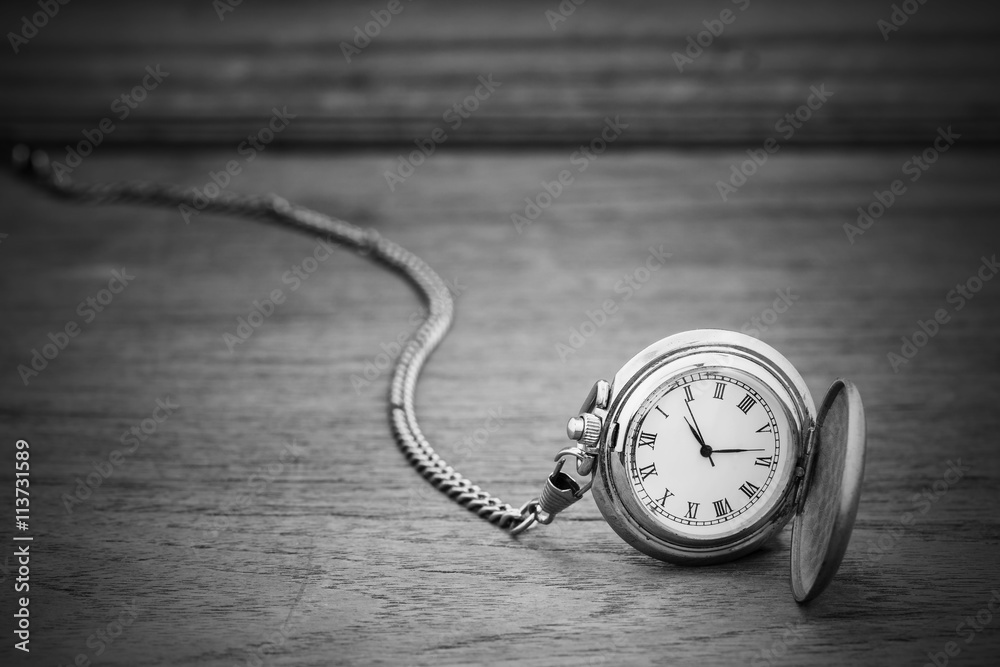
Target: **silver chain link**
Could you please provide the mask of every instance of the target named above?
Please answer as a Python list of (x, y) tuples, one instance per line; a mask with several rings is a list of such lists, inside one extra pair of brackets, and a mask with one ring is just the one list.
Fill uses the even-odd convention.
[(517, 535), (534, 523), (538, 515), (538, 501), (530, 501), (518, 510), (483, 490), (450, 466), (434, 450), (419, 428), (414, 402), (417, 382), (426, 361), (447, 334), (453, 319), (454, 303), (447, 285), (434, 270), (415, 254), (384, 238), (374, 228), (363, 228), (309, 209), (295, 205), (276, 195), (254, 196), (222, 191), (215, 198), (197, 201), (194, 190), (171, 185), (139, 181), (98, 184), (78, 184), (54, 174), (46, 154), (20, 145), (13, 150), (14, 165), (21, 172), (54, 194), (65, 198), (97, 204), (140, 204), (162, 206), (188, 206), (199, 211), (252, 218), (321, 235), (398, 273), (418, 289), (427, 305), (427, 317), (405, 345), (395, 365), (390, 390), (389, 417), (395, 440), (408, 461), (430, 483), (453, 500), (488, 521)]

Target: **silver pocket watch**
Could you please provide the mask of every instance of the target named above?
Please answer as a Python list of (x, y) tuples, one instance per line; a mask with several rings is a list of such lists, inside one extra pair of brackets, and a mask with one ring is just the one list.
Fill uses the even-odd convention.
[[(855, 519), (863, 475), (866, 438), (865, 415), (857, 388), (847, 380), (834, 381), (818, 411), (802, 378), (787, 359), (770, 346), (745, 334), (720, 330), (695, 330), (663, 338), (629, 360), (610, 381), (596, 382), (577, 417), (570, 418), (566, 432), (578, 444), (562, 451), (538, 501), (538, 520), (545, 524), (591, 488), (599, 509), (613, 530), (633, 547), (653, 557), (678, 564), (710, 564), (734, 560), (756, 550), (792, 520), (791, 587), (796, 600), (803, 603), (819, 595), (834, 576), (846, 550)], [(593, 478), (583, 483), (562, 470), (565, 459), (575, 457), (577, 472)]]

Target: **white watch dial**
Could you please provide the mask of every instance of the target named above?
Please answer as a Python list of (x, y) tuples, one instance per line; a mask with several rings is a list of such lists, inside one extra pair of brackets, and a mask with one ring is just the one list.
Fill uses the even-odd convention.
[(785, 442), (791, 432), (787, 418), (777, 399), (762, 384), (745, 374), (727, 369), (716, 369), (684, 374), (663, 385), (646, 400), (633, 419), (628, 436), (627, 459), (634, 495), (653, 517), (670, 530), (696, 538), (713, 538), (741, 530), (761, 517), (784, 490), (779, 483), (795, 449)]

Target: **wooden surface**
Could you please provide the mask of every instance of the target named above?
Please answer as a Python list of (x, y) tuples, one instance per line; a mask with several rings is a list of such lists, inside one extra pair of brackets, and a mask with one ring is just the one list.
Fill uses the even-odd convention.
[[(656, 562), (625, 545), (605, 524), (589, 496), (551, 525), (515, 540), (448, 501), (410, 469), (392, 442), (385, 416), (386, 372), (358, 388), (351, 381), (411, 326), (419, 305), (410, 288), (365, 260), (337, 250), (294, 292), (282, 276), (313, 253), (313, 239), (251, 223), (201, 214), (186, 225), (177, 210), (84, 207), (52, 200), (6, 173), (0, 175), (0, 313), (0, 433), (8, 472), (16, 438), (31, 441), (31, 656), (11, 650), (13, 554), (10, 523), (3, 527), (3, 664), (70, 664), (81, 654), (100, 665), (365, 664), (921, 665), (953, 640), (961, 649), (950, 665), (995, 665), (1000, 643), (996, 614), (968, 644), (955, 627), (987, 606), (1000, 584), (998, 401), (1000, 397), (1000, 282), (990, 281), (959, 312), (946, 296), (998, 250), (996, 174), (995, 94), (984, 78), (995, 64), (971, 54), (963, 70), (922, 90), (941, 113), (924, 113), (880, 84), (841, 97), (858, 100), (875, 91), (871, 114), (902, 129), (878, 145), (783, 148), (724, 203), (715, 184), (768, 135), (777, 109), (804, 94), (814, 77), (802, 75), (782, 99), (743, 84), (761, 103), (730, 109), (718, 100), (688, 111), (707, 131), (699, 148), (641, 147), (640, 138), (612, 145), (521, 235), (509, 219), (570, 163), (575, 139), (615, 108), (613, 95), (574, 117), (556, 95), (504, 101), (506, 137), (540, 130), (530, 100), (567, 119), (560, 144), (498, 152), (488, 130), (470, 132), (468, 150), (441, 149), (392, 193), (385, 183), (400, 146), (296, 151), (269, 148), (232, 179), (231, 191), (280, 193), (292, 200), (370, 226), (422, 256), (459, 290), (455, 328), (427, 369), (417, 400), (424, 430), (443, 456), (480, 485), (516, 505), (537, 494), (565, 428), (595, 378), (609, 378), (633, 353), (665, 335), (699, 327), (744, 328), (788, 288), (799, 300), (760, 336), (794, 362), (818, 400), (838, 375), (855, 380), (869, 417), (869, 457), (857, 526), (839, 575), (822, 597), (805, 607), (795, 604), (788, 586), (789, 533), (749, 558), (711, 568), (683, 568)], [(230, 111), (245, 110), (249, 128), (260, 127), (255, 109), (229, 87), (179, 78), (217, 102), (219, 125), (230, 133), (203, 147), (102, 147), (73, 174), (83, 180), (152, 179), (201, 187), (232, 158), (241, 133)], [(71, 4), (3, 74), (8, 79), (67, 48), (61, 29), (83, 44), (63, 70), (43, 64), (21, 82), (54, 81), (94, 57), (103, 73), (119, 66), (100, 57), (99, 38), (64, 26), (119, 13)], [(843, 229), (949, 121), (969, 132), (852, 245)], [(440, 75), (442, 89), (402, 95), (407, 108), (386, 116), (395, 85), (375, 78), (375, 113), (391, 138), (420, 136), (418, 120), (447, 107), (467, 81)], [(45, 109), (58, 123), (7, 124), (7, 140), (23, 131), (49, 142), (100, 105), (67, 77), (70, 104), (48, 105), (42, 86), (2, 105), (7, 119)], [(424, 9), (440, 16), (399, 31), (400, 44), (432, 44), (444, 34), (490, 64), (509, 66), (515, 47), (494, 56), (467, 31), (472, 11)], [(181, 405), (86, 500), (65, 509), (78, 484), (123, 446), (119, 439), (167, 398)], [(952, 319), (896, 374), (886, 357), (941, 307)], [(26, 387), (16, 369), (71, 320), (82, 330)], [(983, 21), (934, 11), (930, 2), (912, 20), (909, 40), (929, 31), (987, 32)], [(622, 307), (575, 355), (562, 360), (556, 348), (608, 297)], [(229, 351), (223, 336), (276, 288), (288, 297), (246, 342)], [(207, 126), (178, 91), (169, 123), (136, 123), (133, 138), (171, 126), (188, 142)], [(626, 303), (613, 287), (661, 243), (672, 258)], [(123, 267), (136, 278), (90, 323), (76, 309)], [(622, 13), (629, 26), (666, 24), (681, 38), (725, 4), (674, 23), (669, 14)], [(806, 129), (834, 142), (863, 124), (847, 105)], [(337, 95), (315, 131), (329, 139), (349, 114), (365, 115), (366, 104)], [(537, 77), (585, 66), (563, 52), (571, 40), (552, 46), (554, 63), (532, 55), (522, 65)], [(883, 43), (867, 10), (854, 5), (840, 20), (868, 26), (870, 41), (829, 61), (897, 46)], [(649, 103), (653, 139), (693, 130), (674, 110)], [(786, 36), (810, 13), (784, 4), (755, 20)], [(99, 657), (94, 637), (135, 602), (135, 618)], [(120, 29), (114, 35), (138, 51), (181, 40), (164, 18), (160, 43)], [(287, 15), (262, 11), (277, 35), (309, 34), (311, 24)], [(253, 12), (247, 4), (220, 25), (190, 22), (189, 38), (238, 27)], [(196, 58), (250, 51), (246, 38), (222, 37)], [(566, 28), (594, 26), (586, 12), (609, 11), (587, 2)], [(738, 130), (709, 125), (699, 108), (730, 118)], [(478, 444), (474, 439), (492, 413), (503, 423)], [(828, 42), (802, 39), (820, 64)], [(130, 77), (89, 78), (96, 91)], [(214, 23), (209, 2), (185, 6)], [(890, 80), (894, 70), (873, 63), (871, 72)], [(479, 73), (479, 64), (457, 58), (455, 66)], [(956, 480), (948, 463), (960, 460), (964, 473)], [(291, 93), (275, 89), (264, 108)], [(516, 31), (517, 13), (497, 30)], [(705, 85), (716, 63), (690, 85)], [(0, 505), (10, 517), (10, 485)], [(351, 16), (378, 7), (352, 5)], [(964, 95), (948, 89), (971, 80)]]
[[(993, 84), (1000, 72), (996, 9), (979, 1), (928, 2), (885, 40), (876, 22), (891, 18), (891, 4), (849, 0), (835, 3), (753, 2), (586, 2), (564, 20), (552, 23), (545, 17), (559, 2), (401, 2), (402, 10), (348, 63), (341, 46), (389, 3), (246, 2), (220, 18), (209, 0), (172, 3), (111, 2), (68, 5), (16, 55), (0, 59), (0, 130), (22, 140), (80, 141), (80, 131), (109, 116), (111, 102), (140, 82), (146, 66), (158, 64), (171, 75), (105, 138), (109, 142), (147, 141), (236, 144), (278, 105), (300, 116), (281, 138), (285, 144), (407, 144), (440, 126), (448, 132), (450, 144), (555, 144), (589, 141), (604, 116), (617, 114), (636, 123), (622, 141), (634, 144), (754, 143), (773, 131), (775, 122), (804, 103), (812, 85), (825, 84), (834, 94), (829, 105), (788, 142), (813, 144), (928, 142), (942, 121), (962, 125), (967, 141), (999, 142), (1000, 93)], [(503, 86), (458, 128), (451, 131), (441, 115), (475, 91), (478, 76), (492, 74)], [(735, 13), (720, 35), (680, 72), (673, 58), (726, 9)], [(0, 9), (0, 25), (16, 25), (34, 4), (11, 2)]]
[[(205, 216), (186, 227), (176, 211), (82, 208), (49, 201), (7, 177), (2, 186), (10, 211), (2, 251), (4, 439), (27, 437), (33, 450), (39, 654), (67, 661), (124, 600), (136, 595), (147, 607), (106, 658), (105, 664), (232, 664), (288, 619), (288, 641), (265, 652), (272, 664), (516, 662), (543, 665), (585, 660), (645, 663), (740, 662), (780, 640), (786, 624), (801, 624), (801, 635), (781, 664), (913, 664), (954, 637), (956, 624), (985, 605), (997, 582), (998, 524), (993, 510), (1000, 474), (996, 449), (1000, 292), (990, 283), (897, 375), (885, 359), (998, 244), (990, 172), (995, 153), (956, 153), (906, 202), (851, 246), (840, 228), (854, 207), (906, 157), (898, 152), (791, 154), (775, 162), (739, 206), (720, 204), (706, 178), (724, 169), (735, 154), (647, 151), (607, 156), (526, 234), (518, 236), (507, 217), (520, 195), (561, 166), (564, 158), (547, 154), (442, 156), (425, 166), (423, 186), (387, 198), (378, 185), (384, 155), (265, 157), (243, 176), (241, 190), (276, 189), (303, 203), (371, 222), (463, 286), (454, 332), (434, 359), (421, 386), (419, 407), (427, 433), (446, 458), (485, 487), (517, 504), (537, 492), (564, 426), (594, 379), (611, 375), (633, 352), (663, 335), (698, 327), (738, 328), (771, 304), (775, 289), (789, 287), (801, 298), (763, 337), (796, 363), (816, 396), (837, 376), (851, 377), (861, 387), (870, 419), (867, 477), (854, 538), (838, 577), (822, 598), (803, 609), (789, 592), (787, 534), (766, 551), (726, 566), (690, 570), (654, 562), (618, 540), (588, 498), (550, 527), (513, 540), (428, 488), (395, 450), (385, 420), (386, 377), (357, 393), (349, 380), (403, 330), (417, 303), (408, 289), (373, 265), (338, 252), (232, 355), (221, 337), (312, 250), (311, 240), (256, 225)], [(668, 265), (566, 364), (554, 349), (647, 253), (647, 246), (662, 243), (673, 255)], [(14, 370), (59, 326), (122, 265), (136, 281), (26, 388)], [(152, 413), (157, 398), (169, 395), (183, 406), (86, 502), (67, 515), (60, 497), (119, 445), (120, 434)], [(95, 158), (88, 175), (107, 180), (145, 169), (154, 178), (185, 182), (223, 159), (208, 153)], [(971, 470), (901, 535), (888, 539), (921, 490), (942, 479), (949, 461), (960, 458)], [(963, 664), (988, 664), (999, 646), (992, 626), (963, 651)], [(462, 444), (497, 410), (505, 422), (481, 447)], [(270, 464), (274, 481), (249, 478)], [(883, 556), (868, 550), (887, 539)]]

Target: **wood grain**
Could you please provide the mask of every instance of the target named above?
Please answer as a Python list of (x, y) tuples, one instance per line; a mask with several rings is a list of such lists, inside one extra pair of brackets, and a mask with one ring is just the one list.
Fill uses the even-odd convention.
[[(789, 287), (800, 299), (761, 335), (797, 365), (817, 398), (838, 375), (855, 380), (869, 417), (869, 459), (857, 528), (838, 577), (822, 597), (807, 607), (795, 605), (788, 586), (788, 533), (762, 552), (723, 567), (685, 568), (658, 563), (629, 548), (612, 533), (588, 497), (551, 526), (513, 540), (431, 490), (395, 451), (385, 419), (386, 376), (356, 391), (350, 381), (409, 325), (418, 303), (404, 284), (360, 258), (337, 251), (294, 292), (281, 276), (313, 252), (313, 240), (250, 223), (201, 215), (187, 225), (176, 210), (82, 207), (53, 201), (6, 175), (0, 181), (7, 208), (0, 245), (0, 426), (5, 444), (26, 437), (32, 445), (32, 661), (68, 664), (80, 653), (107, 665), (244, 664), (257, 649), (268, 664), (767, 664), (922, 664), (950, 640), (962, 644), (955, 665), (993, 664), (1000, 645), (996, 618), (967, 645), (955, 632), (964, 617), (985, 608), (996, 588), (1000, 537), (994, 505), (1000, 483), (996, 402), (1000, 394), (1000, 283), (990, 282), (897, 374), (885, 356), (946, 302), (946, 294), (998, 249), (994, 151), (957, 148), (948, 153), (852, 246), (843, 229), (910, 157), (907, 149), (788, 151), (775, 156), (726, 204), (714, 188), (742, 151), (612, 150), (597, 160), (521, 235), (509, 219), (568, 163), (570, 151), (438, 153), (392, 194), (381, 176), (395, 156), (381, 151), (316, 154), (265, 153), (233, 181), (234, 191), (277, 191), (296, 201), (370, 225), (422, 256), (461, 289), (455, 328), (428, 368), (417, 402), (427, 434), (455, 467), (514, 504), (536, 493), (564, 436), (563, 426), (595, 378), (608, 377), (637, 350), (664, 335), (697, 327), (741, 328)], [(201, 186), (232, 155), (215, 149), (189, 152), (101, 152), (80, 168), (80, 178), (104, 181), (137, 176)], [(555, 350), (597, 305), (660, 243), (674, 256), (566, 362)], [(63, 496), (121, 445), (121, 433), (152, 415), (158, 398), (169, 397), (181, 406), (86, 500), (67, 513)], [(71, 319), (83, 330), (26, 388), (15, 369)], [(288, 299), (232, 354), (221, 337), (275, 288)], [(88, 325), (75, 309), (123, 266), (136, 278)], [(135, 622), (98, 658), (86, 641), (136, 599)], [(960, 460), (967, 470), (921, 513), (920, 493), (945, 479), (949, 461)], [(467, 445), (493, 410), (504, 423), (481, 444)]]
[[(991, 84), (998, 77), (997, 13), (992, 5), (976, 2), (926, 3), (886, 41), (876, 22), (890, 19), (891, 3), (852, 1), (834, 3), (768, 2), (588, 2), (553, 29), (545, 15), (560, 3), (402, 3), (402, 9), (363, 51), (347, 62), (341, 45), (388, 3), (366, 2), (243, 3), (220, 19), (211, 1), (191, 0), (175, 3), (71, 3), (29, 42), (0, 60), (0, 136), (7, 140), (74, 144), (106, 117), (117, 125), (105, 142), (213, 143), (232, 147), (260, 127), (275, 105), (299, 116), (280, 138), (283, 145), (407, 145), (441, 127), (451, 145), (559, 145), (590, 141), (606, 116), (619, 116), (633, 125), (622, 141), (634, 145), (756, 144), (775, 132), (775, 123), (807, 102), (811, 86), (825, 86), (834, 96), (805, 126), (783, 140), (785, 144), (927, 143), (942, 123), (961, 127), (967, 141), (999, 141), (1000, 92)], [(122, 120), (111, 103), (140, 83), (146, 66), (158, 64), (171, 75)], [(443, 115), (476, 91), (479, 76), (489, 75), (503, 85), (456, 128)], [(673, 58), (725, 10), (734, 12), (732, 22), (690, 63), (679, 69)], [(7, 2), (0, 11), (0, 25), (16, 27), (36, 2)]]
[[(701, 327), (756, 328), (800, 370), (818, 401), (835, 377), (851, 378), (862, 391), (869, 423), (869, 460), (856, 530), (839, 574), (821, 599), (796, 606), (788, 586), (789, 534), (736, 564), (686, 569), (648, 559), (616, 538), (589, 497), (549, 526), (514, 539), (459, 508), (424, 482), (395, 450), (386, 421), (387, 358), (421, 312), (414, 293), (394, 276), (344, 251), (316, 255), (316, 240), (248, 222), (170, 210), (83, 207), (49, 199), (8, 173), (0, 174), (0, 423), (6, 467), (18, 437), (31, 441), (31, 657), (11, 649), (12, 594), (0, 597), (2, 664), (201, 665), (448, 664), (921, 665), (956, 641), (955, 665), (995, 665), (1000, 643), (995, 613), (975, 633), (958, 627), (997, 595), (1000, 396), (1000, 283), (989, 281), (959, 308), (950, 291), (971, 279), (998, 250), (996, 174), (999, 106), (996, 8), (973, 2), (928, 2), (885, 42), (876, 25), (893, 3), (753, 1), (689, 69), (679, 73), (670, 56), (732, 2), (586, 2), (553, 32), (544, 14), (559, 3), (410, 3), (351, 64), (338, 45), (387, 3), (243, 2), (221, 22), (210, 1), (69, 3), (19, 53), (0, 58), (0, 140), (51, 143), (57, 159), (157, 62), (171, 75), (72, 174), (83, 180), (150, 179), (203, 187), (233, 159), (242, 167), (226, 188), (247, 193), (270, 192), (379, 230), (434, 265), (459, 295), (455, 327), (420, 384), (418, 407), (426, 434), (455, 468), (515, 505), (537, 494), (571, 417), (595, 378), (609, 378), (635, 351), (668, 334)], [(835, 95), (725, 202), (717, 187), (817, 85)], [(947, 125), (962, 136), (861, 235), (845, 229)], [(393, 190), (385, 180), (402, 150), (437, 127), (448, 129), (448, 141)], [(236, 147), (279, 106), (299, 115), (252, 163)], [(503, 85), (455, 131), (441, 117), (490, 73)], [(615, 115), (630, 127), (583, 172), (571, 156)], [(510, 221), (566, 169), (574, 181), (521, 234)], [(942, 308), (949, 319), (898, 373), (887, 358)], [(72, 322), (81, 330), (26, 386), (17, 369)], [(661, 245), (672, 258), (627, 300), (614, 285)], [(568, 358), (558, 347), (608, 298), (620, 309)], [(229, 347), (224, 336), (277, 289), (284, 299), (245, 342)], [(99, 311), (86, 303), (122, 271), (135, 277)], [(4, 3), (0, 24), (13, 31), (37, 3)], [(10, 545), (0, 555), (5, 592), (18, 572)], [(794, 306), (769, 322), (776, 290), (791, 290)], [(108, 477), (84, 499), (75, 495), (97, 466)], [(306, 281), (290, 272), (321, 256)], [(4, 491), (0, 507), (9, 518), (13, 493)]]

